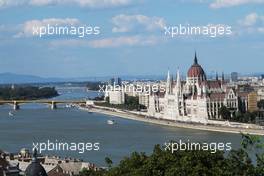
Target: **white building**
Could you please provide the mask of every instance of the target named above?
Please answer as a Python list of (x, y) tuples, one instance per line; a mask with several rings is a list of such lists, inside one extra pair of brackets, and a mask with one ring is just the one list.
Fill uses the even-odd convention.
[(219, 80), (217, 75), (215, 80), (207, 80), (206, 75), (202, 67), (198, 64), (198, 60), (196, 54), (195, 55), (194, 62), (187, 74), (186, 81), (182, 81), (179, 71), (177, 72), (176, 81), (172, 81), (170, 73), (168, 72), (166, 87), (166, 91), (164, 95), (158, 95), (154, 94), (149, 98), (148, 115), (154, 117), (161, 118), (169, 120), (178, 121), (192, 122), (207, 123), (211, 119), (221, 119), (219, 111), (222, 106), (225, 106), (230, 109), (232, 113), (234, 113), (239, 110), (241, 104), (242, 109), (245, 111), (247, 110), (248, 102), (248, 96), (249, 92), (241, 92), (232, 88), (228, 88), (225, 83), (224, 76), (224, 73), (221, 78), (223, 79)]
[(109, 99), (109, 103), (112, 104), (124, 104), (125, 102), (125, 93), (122, 91), (109, 91), (108, 93)]
[(258, 101), (263, 100), (264, 100), (264, 87), (259, 87), (258, 91), (257, 92), (258, 97)]
[(149, 106), (149, 95), (143, 92), (144, 93), (139, 93), (138, 96), (139, 100), (139, 104), (143, 105), (147, 107)]

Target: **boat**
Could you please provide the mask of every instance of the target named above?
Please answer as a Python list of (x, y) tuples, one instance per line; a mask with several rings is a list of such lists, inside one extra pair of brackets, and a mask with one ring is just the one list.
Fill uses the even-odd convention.
[(14, 115), (10, 110), (9, 115), (10, 117), (14, 116)]
[(115, 124), (115, 121), (113, 120), (107, 120), (107, 124), (111, 125)]
[(72, 104), (66, 104), (66, 106), (64, 107), (69, 108), (73, 108), (75, 106)]

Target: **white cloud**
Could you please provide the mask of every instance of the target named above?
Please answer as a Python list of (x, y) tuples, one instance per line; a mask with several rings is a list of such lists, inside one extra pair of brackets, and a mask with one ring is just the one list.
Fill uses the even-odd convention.
[(94, 47), (95, 48), (115, 47), (126, 46), (135, 46), (139, 45), (140, 46), (153, 45), (157, 43), (158, 43), (158, 39), (155, 37), (149, 37), (131, 36), (133, 37), (128, 36), (130, 37), (126, 37), (110, 38), (106, 39), (96, 40), (90, 42), (90, 46)]
[(259, 15), (256, 13), (252, 13), (248, 14), (244, 19), (238, 21), (238, 22), (240, 26), (240, 31), (250, 33), (264, 33), (264, 15)]
[(21, 5), (27, 2), (27, 0), (0, 0), (0, 7), (12, 6)]
[(21, 31), (14, 36), (17, 37), (29, 37), (33, 36), (34, 32), (34, 28), (38, 28), (43, 26), (52, 25), (64, 26), (71, 25), (75, 25), (80, 24), (80, 21), (78, 19), (72, 18), (67, 18), (63, 19), (57, 18), (47, 18), (49, 19), (37, 20), (33, 20), (27, 21), (23, 24), (21, 26)]
[(140, 31), (144, 30), (149, 31), (153, 31), (159, 29), (163, 29), (165, 25), (165, 21), (163, 18), (157, 17), (150, 17), (138, 14), (139, 15), (126, 15), (122, 14), (112, 18), (112, 23), (116, 26), (111, 30), (114, 32), (129, 32), (134, 30), (138, 30)]
[(0, 7), (12, 6), (23, 5), (41, 6), (52, 5), (73, 5), (71, 4), (76, 5), (76, 4), (83, 7), (98, 8), (111, 7), (128, 5), (132, 3), (132, 1), (130, 0), (0, 0)]
[(257, 21), (259, 17), (256, 13), (250, 13), (252, 14), (248, 14), (244, 19), (239, 21), (240, 24), (244, 26), (251, 26), (255, 24), (256, 24)]
[(264, 27), (260, 27), (256, 30), (259, 30), (257, 31), (264, 34)]
[(55, 40), (50, 43), (52, 47), (82, 47), (101, 48), (113, 48), (127, 46), (143, 46), (154, 45), (160, 42), (160, 39), (156, 37), (150, 36), (151, 37), (133, 36), (124, 36), (120, 37), (117, 37), (101, 39), (88, 41), (88, 40), (75, 39), (63, 40)]
[(130, 0), (30, 0), (30, 4), (35, 5), (39, 5), (39, 6), (43, 5), (58, 4), (58, 5), (63, 4), (78, 4), (79, 6), (88, 7), (96, 8), (99, 7), (119, 6), (126, 5), (130, 4)]
[(264, 3), (264, 0), (215, 0), (214, 2), (210, 4), (210, 7), (213, 8), (222, 8), (236, 6), (247, 4), (259, 4)]

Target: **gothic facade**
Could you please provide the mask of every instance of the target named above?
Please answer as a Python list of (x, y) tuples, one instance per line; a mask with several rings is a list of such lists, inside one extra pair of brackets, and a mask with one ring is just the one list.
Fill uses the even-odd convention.
[(203, 68), (199, 65), (197, 57), (195, 52), (194, 62), (188, 71), (186, 81), (181, 81), (181, 76), (178, 70), (175, 81), (173, 81), (171, 76), (169, 72), (168, 73), (166, 84), (166, 91), (163, 95), (159, 94), (160, 95), (155, 94), (151, 95), (149, 101), (148, 113), (150, 117), (151, 116), (168, 120), (190, 122), (207, 123), (208, 120), (221, 119), (222, 118), (219, 112), (222, 106), (226, 106), (230, 111), (234, 113), (241, 108), (247, 111), (248, 101), (248, 92), (240, 92), (232, 88), (227, 87), (223, 74), (221, 79), (219, 80), (217, 74), (215, 80), (208, 80), (205, 73)]

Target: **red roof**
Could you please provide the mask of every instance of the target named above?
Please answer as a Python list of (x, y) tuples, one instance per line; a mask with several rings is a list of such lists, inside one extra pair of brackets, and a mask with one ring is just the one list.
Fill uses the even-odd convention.
[(210, 89), (221, 88), (221, 81), (217, 80), (209, 80), (211, 81), (207, 81), (207, 83)]
[(197, 59), (196, 54), (195, 52), (195, 57), (194, 62), (190, 69), (188, 71), (188, 77), (200, 77), (205, 78), (205, 73), (202, 67), (200, 67), (202, 66), (198, 64), (198, 60)]
[(213, 100), (222, 100), (222, 102), (225, 98), (225, 93), (211, 93), (210, 95), (210, 99)]

